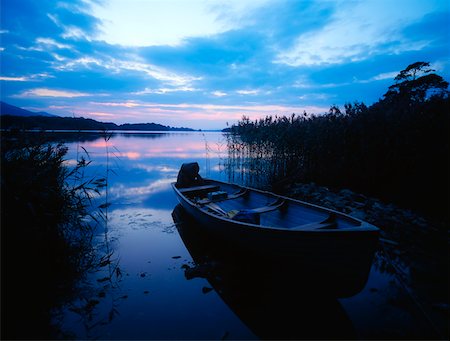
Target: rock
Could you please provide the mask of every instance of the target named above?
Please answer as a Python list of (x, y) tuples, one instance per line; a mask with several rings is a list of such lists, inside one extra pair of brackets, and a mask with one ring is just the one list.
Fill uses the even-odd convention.
[(366, 220), (367, 215), (362, 211), (360, 210), (351, 210), (349, 214), (354, 217), (361, 220)]
[(384, 238), (379, 238), (379, 241), (382, 243), (394, 246), (398, 246), (399, 244), (400, 243)]
[(350, 208), (346, 206), (346, 208), (345, 206), (342, 210), (343, 213), (348, 214), (351, 212), (351, 208)]
[(340, 196), (348, 198), (353, 198), (355, 195), (356, 194), (352, 191), (348, 189), (343, 189), (338, 192)]
[(385, 208), (379, 201), (375, 201), (372, 206), (372, 210), (380, 211), (384, 211), (385, 209)]
[(433, 309), (444, 312), (448, 313), (449, 311), (449, 304), (447, 303), (437, 303), (432, 305)]
[(408, 221), (413, 221), (415, 219), (415, 215), (412, 211), (408, 210), (404, 210), (403, 213), (404, 219)]
[(366, 203), (362, 202), (355, 201), (351, 203), (352, 206), (358, 208), (364, 208), (366, 205)]

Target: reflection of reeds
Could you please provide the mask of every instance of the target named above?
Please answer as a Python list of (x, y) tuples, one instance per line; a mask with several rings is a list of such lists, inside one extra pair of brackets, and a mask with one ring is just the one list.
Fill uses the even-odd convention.
[(204, 133), (202, 133), (203, 139), (204, 139), (205, 153), (205, 174), (208, 178), (210, 174), (210, 154), (211, 150), (208, 143), (207, 139)]
[(99, 268), (103, 267), (107, 267), (108, 271), (108, 275), (102, 279), (108, 280), (112, 285), (114, 278), (121, 278), (121, 271), (119, 267), (119, 260), (114, 260), (114, 250), (112, 250), (109, 234), (108, 222), (109, 222), (108, 216), (109, 208), (111, 205), (109, 198), (109, 181), (111, 173), (115, 174), (115, 173), (110, 164), (110, 155), (117, 157), (114, 153), (110, 151), (110, 147), (109, 142), (112, 136), (112, 132), (104, 131), (103, 134), (103, 138), (105, 142), (106, 156), (106, 175), (104, 179), (104, 190), (105, 188), (104, 202), (98, 206), (102, 224), (104, 228), (103, 233), (104, 237), (103, 242), (103, 246), (105, 250), (104, 254), (100, 258), (98, 262)]
[[(91, 268), (97, 273), (97, 283), (101, 286), (86, 297), (71, 304), (70, 310), (78, 314), (82, 320), (87, 335), (91, 335), (97, 327), (110, 323), (118, 314), (118, 302), (121, 300), (113, 294), (107, 296), (107, 290), (116, 288), (122, 277), (122, 271), (119, 265), (120, 259), (116, 258), (111, 242), (109, 227), (109, 219), (108, 215), (111, 204), (109, 196), (109, 182), (111, 173), (116, 174), (111, 167), (111, 155), (118, 157), (115, 153), (111, 152), (109, 142), (113, 134), (104, 130), (103, 137), (105, 143), (106, 161), (105, 178), (102, 178), (102, 185), (101, 187), (104, 191), (104, 202), (97, 206), (98, 209), (94, 218), (98, 225), (103, 227), (103, 242), (96, 246), (96, 259)], [(106, 304), (111, 304), (106, 315), (99, 314), (96, 308), (99, 303)], [(108, 297), (110, 301), (104, 299)]]

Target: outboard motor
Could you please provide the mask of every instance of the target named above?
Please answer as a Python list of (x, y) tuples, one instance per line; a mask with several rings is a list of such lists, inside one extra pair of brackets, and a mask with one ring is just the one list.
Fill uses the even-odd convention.
[(182, 188), (203, 185), (205, 180), (199, 175), (200, 168), (197, 162), (192, 163), (183, 163), (178, 174), (176, 186), (178, 188)]

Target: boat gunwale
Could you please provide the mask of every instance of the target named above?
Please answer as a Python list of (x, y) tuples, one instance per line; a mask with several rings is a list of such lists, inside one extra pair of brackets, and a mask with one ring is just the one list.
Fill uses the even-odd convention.
[(193, 208), (213, 219), (218, 219), (222, 221), (236, 225), (240, 225), (260, 231), (266, 230), (269, 231), (280, 231), (288, 233), (322, 233), (369, 232), (376, 233), (380, 232), (379, 228), (365, 221), (341, 212), (311, 203), (266, 191), (236, 184), (228, 183), (222, 181), (204, 178), (207, 183), (209, 182), (222, 184), (228, 186), (232, 186), (266, 195), (270, 197), (280, 198), (288, 202), (292, 202), (304, 206), (313, 208), (323, 212), (336, 214), (339, 217), (346, 220), (359, 223), (358, 226), (339, 229), (334, 228), (330, 229), (325, 228), (321, 229), (314, 228), (299, 230), (266, 225), (260, 225), (239, 221), (233, 220), (229, 218), (217, 215), (205, 210), (200, 207), (181, 192), (176, 186), (176, 182), (171, 183), (172, 186), (177, 195)]

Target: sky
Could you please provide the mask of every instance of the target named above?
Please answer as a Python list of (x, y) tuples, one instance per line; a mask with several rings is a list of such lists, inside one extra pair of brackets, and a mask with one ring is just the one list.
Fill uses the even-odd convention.
[(326, 113), (332, 104), (340, 106), (357, 101), (370, 105), (380, 99), (394, 81), (396, 75), (410, 64), (419, 61), (429, 62), (438, 74), (450, 81), (450, 2), (446, 0), (213, 0), (1, 0), (0, 43), (0, 89), (2, 101), (33, 111), (44, 111), (61, 116), (82, 117), (120, 124), (152, 122), (172, 126), (199, 129), (220, 129), (237, 122), (244, 114), (254, 120), (268, 115), (317, 114)]

